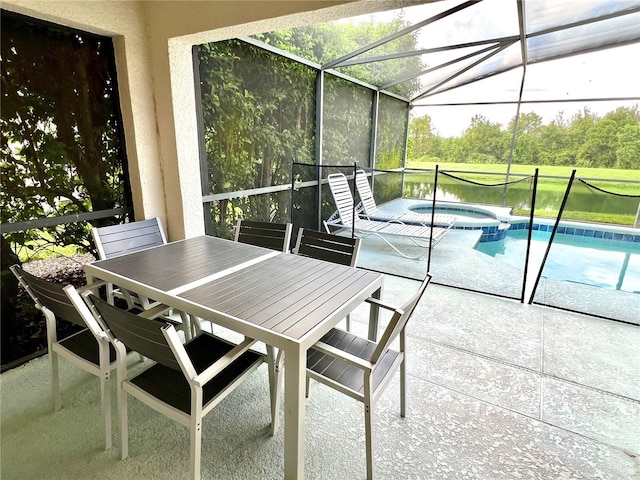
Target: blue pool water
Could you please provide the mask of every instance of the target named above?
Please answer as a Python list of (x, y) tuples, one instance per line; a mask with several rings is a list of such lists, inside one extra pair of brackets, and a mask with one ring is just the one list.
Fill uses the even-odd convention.
[[(543, 272), (544, 277), (575, 282), (624, 291), (640, 293), (640, 243), (636, 242), (597, 239), (557, 233), (554, 238)], [(526, 252), (527, 230), (509, 230), (503, 241), (477, 244), (476, 249), (523, 270)], [(533, 231), (530, 255), (530, 270), (537, 272), (544, 256), (551, 233), (542, 231)]]

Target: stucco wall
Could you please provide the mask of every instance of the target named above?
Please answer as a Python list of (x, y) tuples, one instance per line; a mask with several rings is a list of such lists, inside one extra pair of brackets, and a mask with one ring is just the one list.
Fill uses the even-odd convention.
[(3, 0), (2, 8), (46, 20), (114, 38), (121, 103), (136, 219), (159, 216), (165, 225), (169, 241), (204, 234), (194, 84), (191, 50), (192, 45), (287, 27), (319, 22), (393, 7), (413, 2), (401, 0), (376, 0), (258, 1), (63, 1)]

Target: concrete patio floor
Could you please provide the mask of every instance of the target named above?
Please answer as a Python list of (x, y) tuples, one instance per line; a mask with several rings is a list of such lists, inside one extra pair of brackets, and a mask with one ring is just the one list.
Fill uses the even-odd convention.
[[(400, 419), (397, 377), (374, 410), (375, 463), (379, 479), (413, 478), (418, 479), (640, 479), (640, 331), (639, 327), (431, 284), (408, 327), (408, 416)], [(1, 374), (1, 479), (174, 479), (187, 477), (188, 437), (186, 429), (130, 399), (130, 458), (118, 460), (118, 441), (114, 417), (114, 449), (102, 450), (97, 380), (62, 361), (63, 409), (53, 414), (50, 406), (48, 356)], [(202, 470), (204, 479), (278, 479), (283, 473), (283, 431), (270, 438), (267, 371), (263, 366), (205, 419), (203, 430)], [(363, 410), (360, 403), (314, 382), (307, 402), (305, 474), (308, 479), (365, 479)], [(418, 283), (412, 280), (387, 275), (383, 298), (398, 304), (413, 293)], [(352, 315), (354, 330), (364, 334), (369, 311), (363, 306)]]

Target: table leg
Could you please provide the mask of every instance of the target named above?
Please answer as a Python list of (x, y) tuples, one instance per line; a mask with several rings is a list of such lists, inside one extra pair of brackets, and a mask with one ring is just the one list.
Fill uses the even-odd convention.
[(285, 404), (284, 427), (284, 478), (290, 480), (304, 478), (304, 439), (305, 405), (306, 354), (297, 344), (291, 347), (285, 350)]
[[(376, 342), (377, 340), (378, 327), (379, 315), (379, 308), (376, 304), (371, 304), (370, 309), (369, 327), (368, 336), (369, 340)], [(372, 297), (380, 300), (381, 298), (382, 286), (373, 293)]]

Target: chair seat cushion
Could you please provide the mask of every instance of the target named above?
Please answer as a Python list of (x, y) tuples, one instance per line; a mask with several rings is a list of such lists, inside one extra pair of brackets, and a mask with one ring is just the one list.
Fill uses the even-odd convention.
[[(97, 366), (99, 365), (99, 355), (98, 342), (91, 332), (85, 328), (79, 332), (57, 342), (63, 347), (75, 354)], [(115, 350), (111, 344), (109, 344), (110, 363), (115, 361), (116, 357), (116, 353)]]
[[(364, 394), (364, 374), (363, 370), (344, 361), (333, 357), (312, 348), (307, 352), (307, 369), (340, 384), (353, 391)], [(333, 329), (320, 340), (325, 343), (364, 360), (369, 361), (377, 345), (369, 340), (339, 329)], [(376, 390), (377, 386), (389, 375), (393, 373), (393, 368), (401, 353), (388, 348), (377, 362), (372, 378), (372, 390)]]
[[(160, 364), (156, 364), (130, 380), (130, 382), (167, 404), (189, 414), (191, 409), (191, 392), (189, 384), (183, 373)], [(184, 345), (197, 373), (201, 373), (237, 345), (209, 334), (205, 332)], [(261, 353), (249, 350), (224, 369), (203, 387), (203, 406), (221, 393), (239, 377), (264, 360), (265, 356)]]

